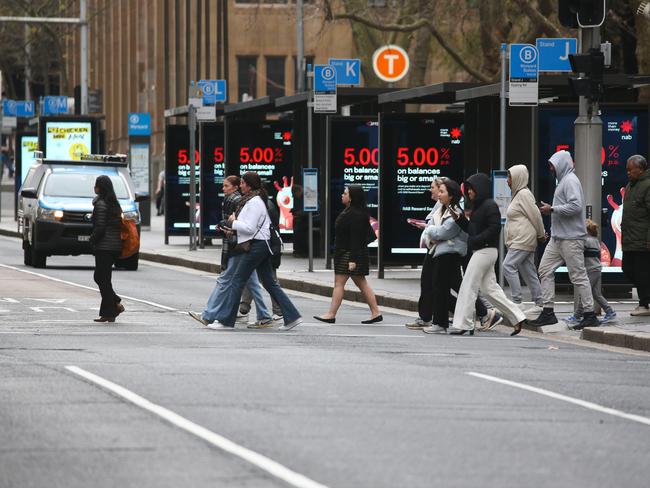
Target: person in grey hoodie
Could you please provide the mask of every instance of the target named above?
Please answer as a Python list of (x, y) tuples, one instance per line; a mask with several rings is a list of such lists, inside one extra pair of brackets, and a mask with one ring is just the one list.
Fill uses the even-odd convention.
[(530, 291), (532, 300), (537, 307), (525, 312), (539, 314), (542, 308), (542, 297), (541, 286), (534, 260), (538, 242), (545, 242), (545, 231), (540, 211), (536, 205), (533, 193), (528, 189), (529, 175), (528, 170), (525, 165), (514, 165), (508, 171), (508, 184), (511, 189), (512, 198), (506, 212), (505, 237), (505, 245), (508, 251), (503, 262), (503, 274), (510, 287), (512, 301), (518, 305), (522, 304), (522, 293), (519, 275), (521, 273)]
[(593, 298), (584, 260), (584, 249), (586, 235), (584, 197), (582, 186), (574, 171), (573, 159), (568, 151), (562, 150), (552, 155), (549, 160), (549, 170), (556, 175), (557, 183), (552, 205), (543, 202), (539, 209), (543, 215), (551, 215), (551, 237), (544, 252), (539, 268), (542, 289), (543, 309), (538, 318), (529, 323), (534, 326), (550, 325), (558, 322), (554, 312), (555, 274), (556, 269), (566, 263), (570, 280), (580, 297), (584, 312), (583, 320), (572, 328), (579, 330), (585, 327), (599, 326), (599, 322), (594, 312)]

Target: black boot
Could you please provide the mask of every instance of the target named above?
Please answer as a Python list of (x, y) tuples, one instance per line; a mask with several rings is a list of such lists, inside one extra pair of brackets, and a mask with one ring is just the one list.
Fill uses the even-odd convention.
[(544, 307), (537, 319), (527, 322), (533, 326), (538, 327), (546, 325), (550, 325), (558, 323), (557, 317), (555, 316), (553, 308), (548, 308)]
[(600, 323), (595, 313), (593, 312), (585, 312), (583, 318), (580, 323), (572, 327), (573, 330), (581, 330), (587, 327), (599, 327)]

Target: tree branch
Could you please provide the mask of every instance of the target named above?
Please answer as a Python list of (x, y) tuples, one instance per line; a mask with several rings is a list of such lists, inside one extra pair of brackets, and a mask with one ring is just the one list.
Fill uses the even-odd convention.
[(431, 22), (425, 19), (421, 19), (409, 24), (402, 24), (380, 23), (368, 19), (355, 13), (333, 13), (328, 1), (326, 3), (327, 18), (332, 21), (343, 20), (348, 20), (360, 23), (374, 29), (382, 31), (403, 32), (413, 32), (422, 28), (426, 28), (429, 32), (449, 55), (455, 61), (466, 71), (477, 80), (485, 82), (489, 82), (489, 77), (479, 71), (468, 65), (446, 41), (440, 33)]
[(518, 7), (525, 13), (541, 32), (545, 33), (550, 37), (562, 37), (561, 33), (555, 25), (554, 25), (526, 0), (514, 0)]

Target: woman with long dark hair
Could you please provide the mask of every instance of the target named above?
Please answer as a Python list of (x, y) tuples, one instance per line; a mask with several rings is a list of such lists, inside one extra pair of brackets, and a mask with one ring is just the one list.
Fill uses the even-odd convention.
[(210, 297), (209, 306), (201, 314), (189, 312), (190, 316), (213, 330), (230, 330), (234, 329), (238, 308), (241, 298), (242, 291), (253, 272), (257, 271), (258, 276), (263, 286), (281, 308), (284, 321), (284, 325), (279, 329), (284, 331), (291, 330), (302, 322), (300, 314), (273, 276), (271, 257), (273, 256), (269, 242), (271, 222), (266, 204), (268, 197), (258, 173), (246, 172), (241, 178), (240, 190), (243, 196), (239, 201), (235, 213), (228, 220), (233, 230), (237, 232), (237, 245), (242, 248), (240, 253), (235, 247), (230, 253), (236, 252), (229, 259), (228, 268), (231, 273), (229, 280), (223, 282), (221, 287), (217, 286)]
[(120, 298), (115, 293), (112, 286), (112, 269), (121, 252), (122, 247), (121, 232), (121, 221), (122, 209), (117, 199), (111, 179), (106, 175), (102, 175), (96, 178), (94, 190), (97, 196), (93, 199), (93, 230), (89, 240), (94, 249), (95, 265), (94, 280), (97, 284), (102, 298), (99, 313), (99, 318), (94, 319), (95, 322), (114, 322), (116, 317), (125, 310)]
[(346, 187), (342, 195), (341, 200), (345, 208), (337, 218), (335, 222), (335, 242), (334, 261), (335, 283), (329, 310), (323, 315), (313, 317), (317, 320), (328, 323), (335, 323), (337, 313), (343, 300), (345, 283), (351, 278), (364, 297), (370, 309), (371, 315), (370, 319), (361, 322), (365, 324), (380, 322), (383, 318), (378, 307), (375, 295), (365, 277), (369, 274), (369, 262), (368, 243), (374, 239), (374, 232), (370, 224), (365, 193), (360, 185), (351, 185)]

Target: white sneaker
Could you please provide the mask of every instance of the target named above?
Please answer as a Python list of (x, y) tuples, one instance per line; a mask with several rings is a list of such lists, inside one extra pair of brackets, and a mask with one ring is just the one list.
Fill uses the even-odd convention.
[(650, 316), (650, 308), (648, 307), (639, 305), (632, 311), (630, 313), (631, 316)]
[(214, 322), (209, 324), (207, 324), (207, 327), (213, 330), (223, 331), (230, 330), (228, 331), (235, 330), (235, 328), (233, 327), (224, 325), (217, 321)]
[(425, 327), (421, 329), (423, 333), (430, 334), (445, 334), (447, 333), (447, 329), (437, 324), (432, 324), (431, 326)]
[(273, 328), (273, 320), (269, 318), (259, 320), (254, 323), (251, 323), (247, 325), (248, 330), (249, 329), (260, 329)]
[(278, 314), (274, 314), (272, 318), (273, 322), (278, 322), (283, 321), (283, 316)]
[(534, 306), (523, 311), (526, 316), (533, 316), (537, 317), (542, 312), (543, 308), (539, 306), (535, 305)]
[(281, 331), (288, 331), (294, 328), (302, 323), (302, 319), (300, 316), (299, 318), (289, 323), (282, 326), (277, 330)]
[(188, 313), (191, 317), (199, 322), (203, 325), (205, 326), (209, 326), (209, 322), (202, 318), (201, 314), (198, 313), (193, 311), (189, 311)]
[(411, 322), (404, 325), (409, 329), (414, 330), (421, 330), (432, 325), (432, 321), (424, 321), (420, 318), (418, 318), (413, 322)]

